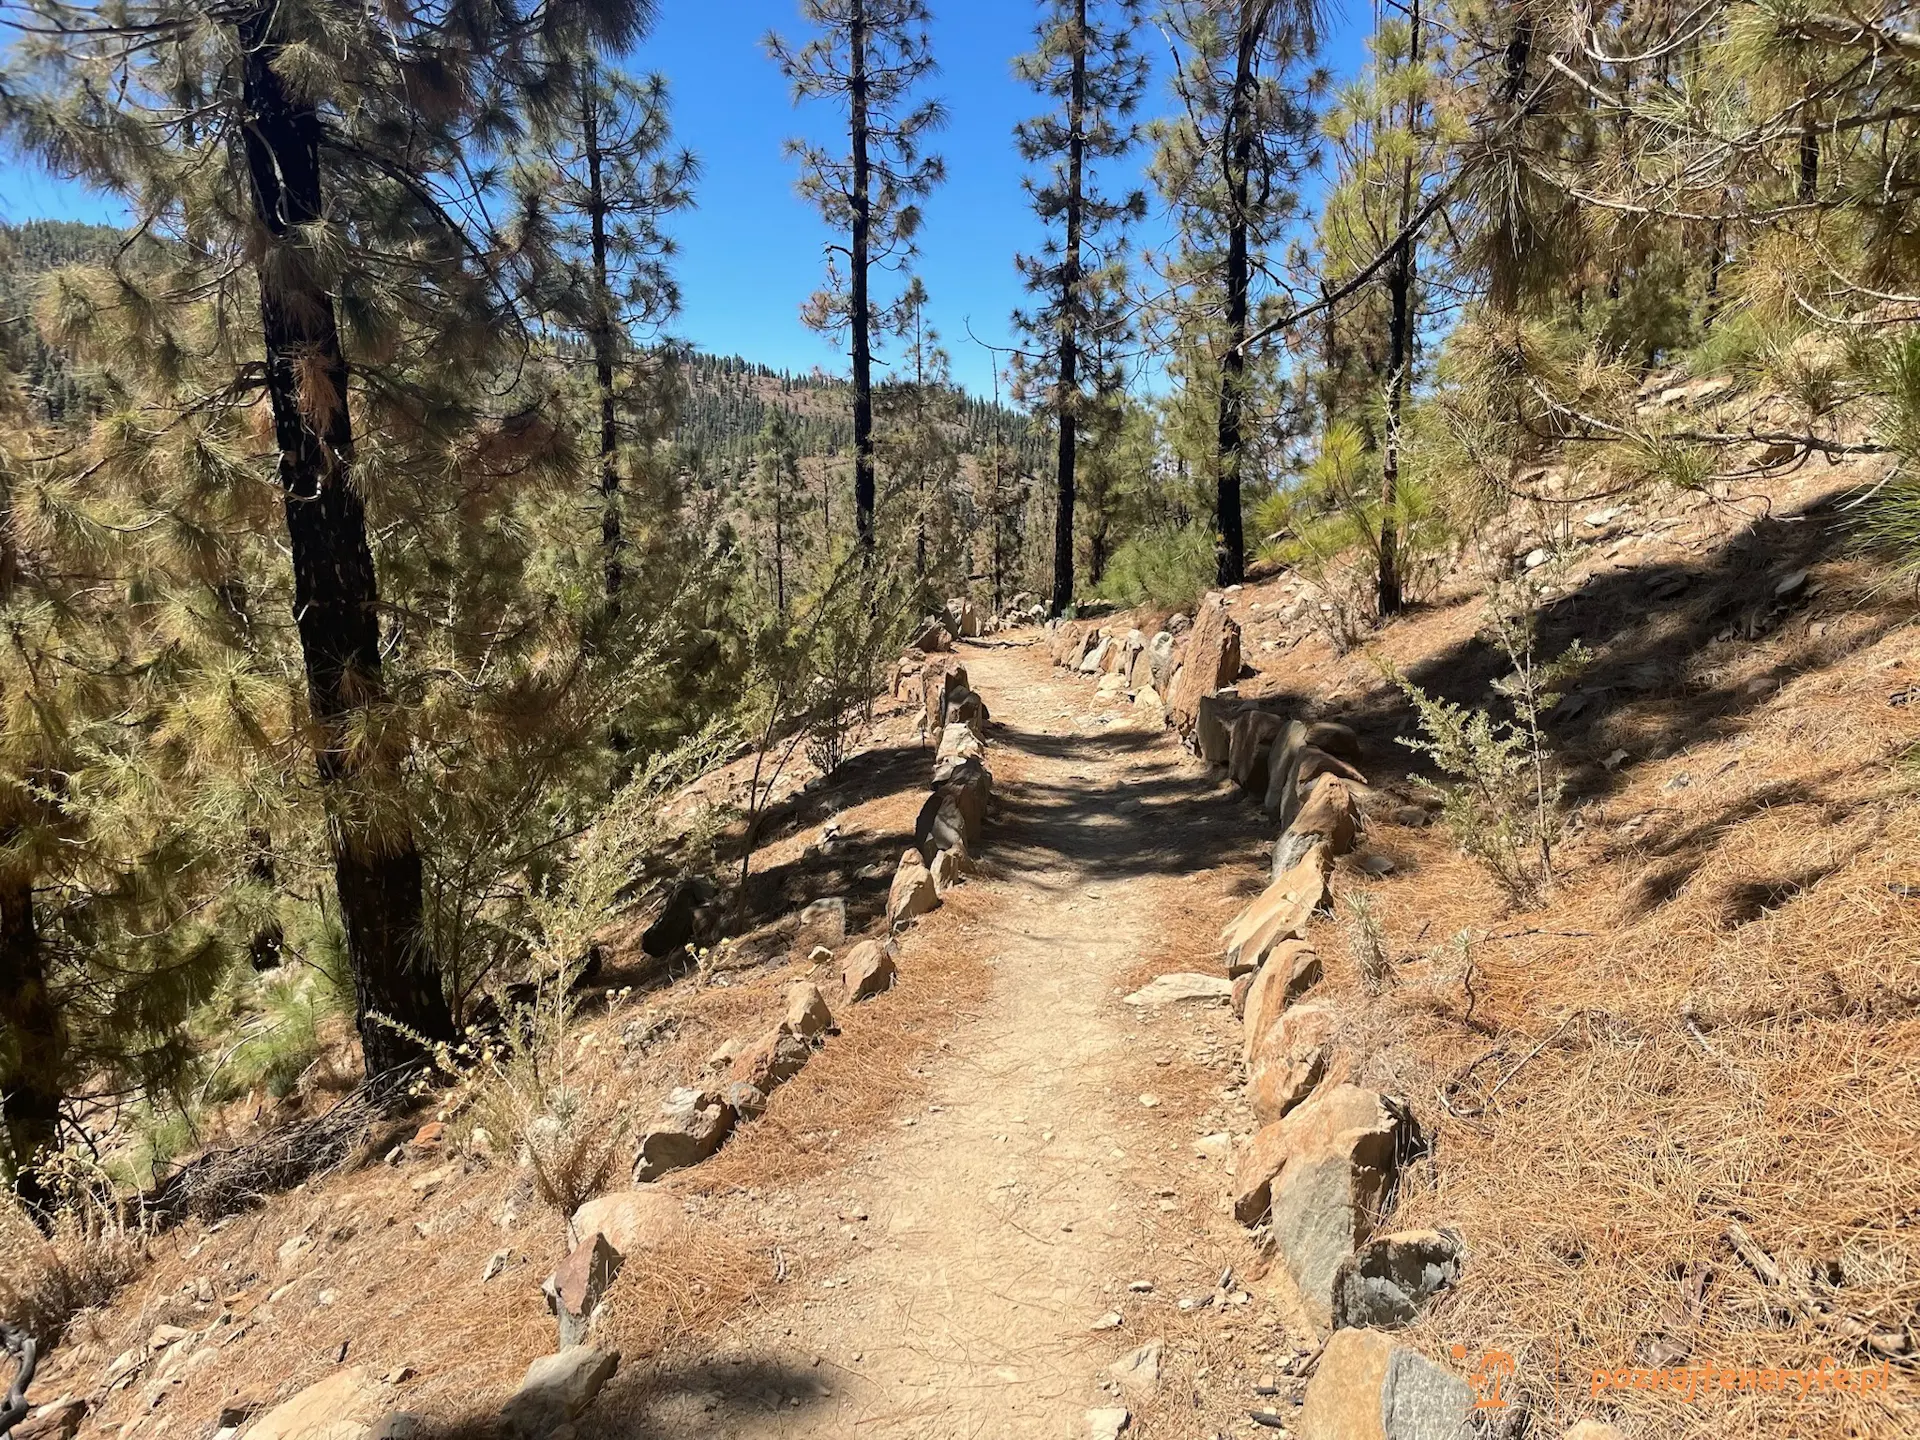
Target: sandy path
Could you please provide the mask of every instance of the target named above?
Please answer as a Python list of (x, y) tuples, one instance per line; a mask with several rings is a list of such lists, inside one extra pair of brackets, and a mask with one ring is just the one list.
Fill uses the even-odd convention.
[[(1184, 883), (1255, 833), (1251, 817), (1180, 753), (1167, 732), (1048, 668), (1043, 648), (968, 647), (964, 663), (994, 712), (993, 755), (1013, 755), (986, 842), (993, 866), (985, 943), (996, 958), (990, 997), (932, 1061), (931, 1104), (879, 1139), (858, 1174), (840, 1177), (834, 1198), (855, 1207), (866, 1246), (805, 1302), (785, 1305), (770, 1326), (657, 1397), (650, 1417), (664, 1435), (934, 1437), (1084, 1435), (1086, 1409), (1103, 1402), (1095, 1378), (1116, 1354), (1144, 1336), (1094, 1331), (1095, 1320), (1130, 1300), (1129, 1283), (1147, 1274), (1157, 1226), (1172, 1203), (1154, 1197), (1170, 1162), (1191, 1167), (1196, 1117), (1148, 1116), (1139, 1095), (1153, 1063), (1140, 1053), (1140, 1020), (1117, 998), (1167, 909), (1168, 877)], [(1188, 1268), (1202, 1272), (1219, 1257), (1198, 1255)]]

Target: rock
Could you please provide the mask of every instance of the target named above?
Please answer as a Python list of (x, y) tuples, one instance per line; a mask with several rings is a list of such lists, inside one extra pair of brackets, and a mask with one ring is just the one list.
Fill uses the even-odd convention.
[(929, 868), (937, 895), (943, 895), (963, 879), (965, 863), (958, 849), (946, 849), (938, 852)]
[(194, 1333), (178, 1325), (160, 1324), (150, 1333), (147, 1343), (148, 1351), (156, 1351), (188, 1338)]
[(446, 1128), (443, 1121), (431, 1121), (420, 1126), (409, 1143), (414, 1148), (424, 1150), (438, 1148), (444, 1143)]
[(1472, 1388), (1463, 1380), (1377, 1330), (1349, 1329), (1336, 1332), (1326, 1345), (1297, 1417), (1298, 1440), (1471, 1440), (1477, 1433), (1472, 1421), (1475, 1399)]
[(415, 1178), (410, 1184), (410, 1189), (417, 1194), (430, 1194), (454, 1176), (457, 1167), (454, 1163), (448, 1163)]
[(1251, 988), (1257, 978), (1257, 971), (1250, 970), (1233, 979), (1230, 1000), (1232, 1012), (1237, 1020), (1244, 1019), (1246, 1005)]
[(730, 1070), (733, 1063), (750, 1042), (746, 1037), (734, 1036), (724, 1042), (707, 1057), (705, 1064), (708, 1070), (722, 1072)]
[(972, 733), (977, 739), (984, 740), (990, 720), (990, 712), (984, 699), (975, 691), (963, 688), (957, 692), (950, 691), (944, 719), (944, 727), (960, 726)]
[(1161, 1340), (1155, 1338), (1122, 1356), (1107, 1367), (1109, 1373), (1124, 1389), (1149, 1393), (1158, 1387), (1161, 1374), (1163, 1345)]
[(489, 1256), (483, 1267), (480, 1283), (485, 1284), (503, 1273), (512, 1257), (513, 1250), (509, 1247), (497, 1250)]
[(1314, 846), (1297, 864), (1272, 882), (1221, 934), (1226, 973), (1231, 977), (1257, 969), (1275, 946), (1289, 940), (1305, 939), (1312, 914), (1329, 903), (1328, 883), (1332, 864), (1324, 846)]
[(1134, 696), (1133, 702), (1136, 707), (1144, 708), (1163, 709), (1163, 702), (1160, 692), (1150, 684), (1140, 688)]
[(1405, 1106), (1373, 1091), (1343, 1084), (1318, 1094), (1280, 1120), (1255, 1133), (1235, 1172), (1235, 1215), (1246, 1225), (1269, 1220), (1276, 1256), (1295, 1287), (1308, 1317), (1322, 1329), (1331, 1327), (1333, 1283), (1341, 1263), (1356, 1249), (1392, 1186), (1401, 1157), (1418, 1147), (1417, 1131)]
[(970, 689), (967, 672), (963, 664), (952, 656), (930, 657), (921, 674), (922, 694), (925, 717), (925, 734), (930, 737), (938, 737), (946, 722), (946, 712), (950, 698)]
[(1272, 878), (1283, 876), (1302, 860), (1317, 844), (1324, 844), (1329, 860), (1352, 851), (1359, 829), (1359, 813), (1351, 789), (1346, 781), (1332, 775), (1322, 774), (1311, 781), (1307, 796), (1285, 831), (1275, 843), (1271, 871)]
[(1543, 548), (1536, 547), (1528, 552), (1524, 558), (1525, 569), (1533, 570), (1547, 564), (1552, 559), (1550, 552)]
[(1212, 593), (1203, 601), (1195, 617), (1193, 630), (1187, 641), (1180, 673), (1172, 678), (1168, 701), (1175, 725), (1182, 733), (1191, 732), (1197, 722), (1200, 697), (1236, 683), (1241, 665), (1241, 630), (1228, 612), (1226, 598)]
[(787, 1004), (784, 1026), (791, 1034), (810, 1040), (828, 1033), (833, 1029), (833, 1020), (825, 999), (818, 987), (810, 982), (800, 982), (788, 987)]
[(518, 1389), (500, 1409), (502, 1427), (509, 1440), (541, 1440), (585, 1412), (620, 1365), (620, 1355), (579, 1344), (532, 1361)]
[(934, 881), (919, 851), (910, 849), (903, 856), (890, 889), (887, 910), (888, 922), (897, 926), (934, 910), (940, 903)]
[(635, 1182), (648, 1183), (669, 1172), (696, 1164), (717, 1151), (730, 1133), (737, 1118), (733, 1109), (713, 1093), (680, 1087), (671, 1092), (661, 1107), (659, 1120), (641, 1139), (633, 1173)]
[(891, 950), (881, 942), (869, 940), (857, 945), (849, 954), (843, 964), (842, 979), (849, 999), (853, 1001), (863, 1000), (891, 988), (897, 976), (897, 970)]
[(1117, 673), (1111, 673), (1102, 677), (1096, 688), (1097, 695), (1109, 697), (1123, 693), (1127, 688), (1125, 677)]
[(1363, 872), (1375, 878), (1383, 878), (1394, 873), (1397, 868), (1396, 862), (1383, 854), (1371, 853), (1358, 860), (1358, 866)]
[(1349, 726), (1335, 722), (1316, 722), (1306, 727), (1302, 740), (1303, 746), (1316, 749), (1357, 767), (1361, 761), (1361, 749), (1358, 736)]
[(1132, 1416), (1125, 1407), (1103, 1407), (1089, 1410), (1085, 1412), (1090, 1440), (1115, 1440), (1130, 1428)]
[(1286, 1009), (1264, 1034), (1255, 1040), (1249, 1067), (1248, 1098), (1257, 1121), (1264, 1126), (1279, 1120), (1306, 1099), (1325, 1076), (1332, 1039), (1339, 1019), (1335, 1007), (1328, 1001), (1307, 1001)]
[(1078, 673), (1091, 675), (1100, 673), (1103, 669), (1107, 654), (1112, 643), (1111, 639), (1103, 635), (1097, 641), (1085, 654), (1076, 667)]
[(982, 620), (972, 601), (963, 597), (949, 600), (946, 607), (946, 614), (954, 633), (964, 638), (976, 638), (982, 633)]
[(723, 1084), (719, 1092), (719, 1099), (733, 1110), (738, 1121), (749, 1121), (759, 1118), (764, 1112), (768, 1103), (767, 1093), (749, 1081), (730, 1080)]
[(1149, 677), (1153, 686), (1164, 695), (1168, 691), (1172, 676), (1176, 644), (1174, 634), (1163, 630), (1155, 635), (1149, 642), (1144, 653), (1149, 665)]
[(82, 1399), (66, 1399), (41, 1407), (11, 1429), (12, 1440), (73, 1440), (89, 1410), (88, 1403)]
[(1399, 1329), (1414, 1323), (1422, 1306), (1435, 1295), (1457, 1283), (1464, 1264), (1460, 1234), (1451, 1230), (1400, 1231), (1371, 1239), (1341, 1263), (1335, 1275), (1332, 1296), (1332, 1323), (1335, 1328)]
[(591, 1316), (624, 1265), (624, 1256), (612, 1246), (604, 1235), (596, 1231), (577, 1244), (557, 1270), (541, 1285), (550, 1311), (557, 1318), (560, 1347), (581, 1346), (586, 1340)]
[(909, 648), (931, 654), (951, 650), (952, 636), (938, 620), (929, 618), (908, 642)]
[(1784, 600), (1793, 598), (1806, 588), (1809, 573), (1805, 568), (1787, 574), (1775, 583), (1773, 590), (1774, 598)]
[(392, 1411), (382, 1417), (368, 1430), (365, 1440), (417, 1440), (426, 1432), (426, 1422), (423, 1416), (408, 1411)]
[(1316, 747), (1300, 744), (1291, 754), (1277, 784), (1270, 782), (1262, 807), (1276, 816), (1284, 827), (1291, 827), (1310, 793), (1313, 782), (1322, 775), (1334, 775), (1361, 786), (1365, 785), (1365, 777), (1354, 766)]
[(815, 946), (822, 946), (834, 951), (845, 942), (847, 931), (846, 900), (840, 896), (814, 900), (801, 910), (791, 949), (795, 956), (808, 955)]
[(1251, 1066), (1258, 1045), (1290, 1006), (1321, 980), (1323, 972), (1322, 962), (1313, 947), (1305, 941), (1289, 939), (1276, 947), (1256, 974), (1247, 994), (1243, 1018), (1243, 1059)]
[(660, 1190), (648, 1189), (604, 1194), (585, 1203), (571, 1216), (572, 1233), (580, 1243), (598, 1233), (623, 1257), (629, 1258), (682, 1243), (689, 1224), (680, 1198)]
[(276, 1258), (280, 1268), (287, 1268), (294, 1264), (314, 1244), (307, 1235), (295, 1235), (283, 1242), (276, 1251)]
[(1235, 688), (1203, 694), (1197, 702), (1194, 735), (1195, 752), (1209, 765), (1227, 765), (1231, 754), (1231, 723), (1244, 707)]
[(254, 1424), (248, 1432), (248, 1440), (363, 1440), (384, 1409), (384, 1390), (361, 1365), (341, 1369), (276, 1406)]
[(1262, 710), (1248, 709), (1234, 717), (1228, 726), (1229, 740), (1228, 773), (1233, 782), (1259, 796), (1264, 796), (1267, 791), (1269, 758), (1274, 744), (1286, 729), (1288, 722), (1282, 717)]
[(935, 758), (937, 769), (943, 761), (985, 760), (985, 744), (981, 737), (965, 724), (949, 722), (941, 731)]
[(765, 1095), (800, 1071), (811, 1057), (812, 1048), (806, 1039), (789, 1031), (783, 1024), (756, 1038), (735, 1060), (729, 1070), (729, 1081), (749, 1085)]
[(1224, 978), (1189, 972), (1174, 972), (1158, 976), (1140, 989), (1126, 996), (1124, 1001), (1131, 1005), (1152, 1007), (1189, 1002), (1217, 1004), (1230, 999), (1234, 983)]
[(685, 947), (703, 943), (715, 933), (719, 920), (719, 911), (713, 886), (701, 876), (681, 878), (673, 887), (659, 913), (641, 937), (641, 948), (646, 955), (655, 959), (665, 958)]

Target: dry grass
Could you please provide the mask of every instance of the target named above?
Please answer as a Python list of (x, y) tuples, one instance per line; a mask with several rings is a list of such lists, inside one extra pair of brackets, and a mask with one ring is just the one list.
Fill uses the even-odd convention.
[(61, 1209), (49, 1234), (43, 1234), (23, 1209), (9, 1197), (0, 1196), (0, 1315), (47, 1345), (57, 1341), (75, 1316), (105, 1302), (137, 1272), (145, 1257), (146, 1236), (121, 1224), (117, 1218), (89, 1206)]

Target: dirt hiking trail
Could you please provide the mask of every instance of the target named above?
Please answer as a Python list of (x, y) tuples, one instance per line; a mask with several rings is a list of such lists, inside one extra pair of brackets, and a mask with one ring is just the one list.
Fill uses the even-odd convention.
[[(1211, 1294), (1222, 1269), (1247, 1253), (1218, 1207), (1226, 1161), (1194, 1143), (1204, 1117), (1147, 1087), (1172, 1078), (1167, 1037), (1209, 1059), (1231, 1045), (1228, 1008), (1143, 1018), (1121, 996), (1158, 969), (1168, 930), (1217, 931), (1221, 907), (1235, 904), (1215, 867), (1259, 852), (1259, 816), (1186, 756), (1158, 719), (1052, 671), (1042, 646), (966, 645), (960, 658), (994, 713), (989, 760), (1000, 783), (985, 846), (980, 942), (994, 970), (989, 996), (926, 1064), (928, 1103), (871, 1144), (862, 1165), (819, 1182), (860, 1240), (846, 1266), (736, 1330), (706, 1364), (653, 1386), (642, 1433), (736, 1436), (1084, 1436), (1089, 1408), (1124, 1403), (1104, 1396), (1098, 1380), (1117, 1357), (1163, 1334), (1153, 1310), (1179, 1316), (1176, 1295)], [(902, 956), (903, 985), (912, 986), (912, 941)], [(1117, 1311), (1127, 1318), (1117, 1330), (1094, 1327)]]

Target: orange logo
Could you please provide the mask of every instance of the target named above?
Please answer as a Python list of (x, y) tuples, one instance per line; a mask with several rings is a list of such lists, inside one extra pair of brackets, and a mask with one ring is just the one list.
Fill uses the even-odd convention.
[[(1504, 1385), (1518, 1370), (1514, 1355), (1502, 1350), (1495, 1349), (1483, 1352), (1468, 1378), (1474, 1397), (1474, 1410), (1507, 1409), (1508, 1402), (1503, 1393)], [(1451, 1347), (1451, 1354), (1456, 1361), (1465, 1361), (1469, 1352), (1464, 1344), (1456, 1344)]]

